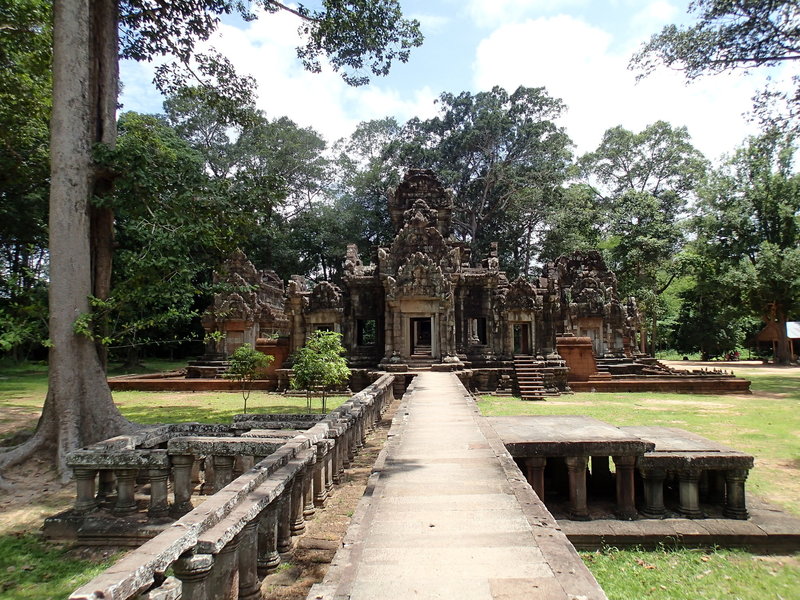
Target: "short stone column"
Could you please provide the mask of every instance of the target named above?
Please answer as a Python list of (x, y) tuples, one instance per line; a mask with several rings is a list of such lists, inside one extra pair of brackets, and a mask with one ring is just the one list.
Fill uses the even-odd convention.
[(148, 469), (147, 473), (150, 483), (150, 499), (148, 511), (148, 516), (152, 518), (159, 518), (168, 516), (169, 512), (168, 497), (168, 487), (169, 469)]
[(733, 519), (745, 520), (750, 517), (746, 508), (745, 483), (749, 473), (748, 470), (729, 470), (725, 472), (726, 495), (726, 499), (723, 511), (724, 516)]
[(614, 456), (613, 459), (615, 464), (616, 474), (616, 500), (617, 504), (616, 513), (619, 518), (625, 520), (633, 520), (637, 518), (638, 514), (635, 504), (635, 497), (634, 474), (637, 456)]
[(276, 499), (262, 512), (259, 519), (258, 536), (258, 549), (257, 568), (259, 577), (264, 577), (270, 573), (275, 571), (281, 562), (280, 555), (277, 550), (277, 545), (278, 537), (277, 530), (279, 503), (279, 499)]
[(544, 473), (547, 461), (546, 457), (525, 457), (524, 462), (526, 469), (526, 478), (529, 484), (540, 500), (544, 501)]
[(340, 484), (342, 480), (342, 474), (344, 470), (344, 434), (340, 431), (335, 440), (334, 455), (334, 461), (332, 473), (332, 482), (335, 484)]
[(327, 497), (327, 491), (325, 475), (328, 450), (327, 442), (324, 441), (317, 444), (317, 458), (313, 478), (313, 502), (316, 507), (324, 507)]
[(305, 489), (303, 480), (306, 467), (297, 472), (292, 483), (291, 490), (291, 534), (294, 536), (302, 535), (305, 531), (305, 520), (303, 515), (305, 502), (305, 497), (304, 493)]
[(200, 489), (200, 493), (204, 495), (210, 495), (216, 492), (214, 488), (216, 479), (213, 457), (211, 455), (203, 457), (203, 483)]
[(214, 455), (212, 462), (214, 466), (214, 494), (229, 484), (233, 479), (233, 475), (235, 459), (235, 456), (218, 455)]
[(584, 456), (578, 457), (566, 457), (565, 460), (568, 472), (569, 486), (569, 514), (571, 519), (576, 520), (590, 520), (587, 501), (586, 478), (586, 474), (588, 463), (588, 457)]
[(657, 468), (647, 467), (639, 469), (643, 481), (644, 493), (644, 505), (641, 512), (646, 518), (659, 519), (665, 518), (666, 514), (666, 508), (664, 502), (664, 483), (666, 476), (666, 470)]
[(304, 469), (303, 478), (303, 494), (304, 498), (303, 515), (305, 520), (309, 520), (316, 512), (314, 501), (314, 480), (317, 468), (315, 455), (310, 463), (308, 463)]
[(170, 457), (172, 466), (174, 502), (169, 512), (172, 516), (177, 518), (192, 510), (191, 497), (193, 486), (193, 469), (196, 462), (194, 456), (190, 455), (174, 455)]
[(90, 512), (96, 509), (98, 505), (95, 495), (95, 481), (97, 474), (97, 470), (92, 468), (74, 467), (73, 473), (76, 483), (76, 497), (73, 509), (78, 513), (85, 513)]
[(292, 520), (291, 515), (292, 495), (291, 488), (291, 484), (281, 495), (278, 500), (277, 521), (277, 550), (279, 554), (284, 555), (291, 551), (293, 545), (291, 528)]
[(117, 499), (115, 504), (111, 511), (114, 514), (118, 516), (124, 516), (137, 512), (137, 505), (135, 499), (135, 481), (137, 470), (133, 469), (117, 469), (114, 471), (117, 482)]
[(98, 483), (98, 487), (96, 497), (98, 504), (107, 506), (116, 489), (116, 482), (113, 471), (108, 469), (99, 470)]
[(177, 579), (181, 581), (181, 590), (182, 598), (197, 600), (215, 600), (215, 597), (209, 594), (208, 585), (208, 578), (214, 564), (214, 556), (207, 554), (197, 554), (187, 553), (178, 558), (173, 564), (173, 570)]
[(330, 439), (331, 445), (327, 452), (325, 459), (325, 479), (326, 497), (331, 497), (334, 485), (333, 475), (334, 477), (333, 471), (335, 463), (335, 441)]
[(257, 568), (258, 546), (257, 540), (258, 534), (259, 519), (257, 518), (245, 525), (242, 531), (238, 551), (239, 586), (238, 595), (238, 600), (261, 600), (262, 598)]
[(688, 518), (702, 518), (705, 516), (700, 508), (699, 495), (699, 487), (700, 469), (682, 469), (678, 472), (679, 482), (679, 510), (681, 514)]
[(215, 557), (214, 566), (208, 580), (209, 584), (208, 590), (212, 599), (223, 599), (236, 598), (238, 594), (240, 577), (239, 570), (238, 549), (242, 539), (242, 532), (238, 532)]

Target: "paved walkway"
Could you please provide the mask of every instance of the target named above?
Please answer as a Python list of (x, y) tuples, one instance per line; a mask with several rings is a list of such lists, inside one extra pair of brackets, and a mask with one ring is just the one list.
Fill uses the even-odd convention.
[(448, 373), (422, 372), (412, 383), (395, 418), (388, 442), (377, 462), (368, 487), (325, 580), (311, 589), (308, 599), (393, 600), (413, 599), (505, 600), (601, 600), (607, 598), (545, 508), (524, 480), (492, 428), (479, 416), (476, 405), (455, 375)]

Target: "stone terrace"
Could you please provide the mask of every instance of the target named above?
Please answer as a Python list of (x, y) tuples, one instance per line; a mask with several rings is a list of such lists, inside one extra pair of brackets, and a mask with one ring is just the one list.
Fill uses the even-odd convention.
[(473, 400), (454, 373), (422, 372), (412, 383), (396, 416), (387, 445), (378, 460), (365, 495), (360, 504), (347, 535), (324, 581), (311, 589), (308, 599), (457, 598), (462, 600), (502, 598), (507, 599), (602, 599), (606, 597), (544, 505), (538, 500), (491, 427), (479, 415)]

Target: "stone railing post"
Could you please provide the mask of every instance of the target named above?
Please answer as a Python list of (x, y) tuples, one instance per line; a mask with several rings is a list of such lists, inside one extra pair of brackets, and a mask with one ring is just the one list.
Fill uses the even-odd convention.
[(208, 589), (211, 599), (228, 599), (237, 597), (239, 588), (239, 570), (238, 549), (243, 536), (241, 530), (220, 551), (215, 557), (214, 565), (208, 580), (209, 585)]
[(173, 570), (176, 576), (181, 582), (182, 594), (182, 598), (197, 600), (215, 600), (215, 597), (209, 594), (208, 585), (208, 578), (214, 564), (214, 556), (207, 554), (194, 554), (190, 553), (181, 556), (173, 565)]
[(258, 546), (258, 533), (259, 519), (257, 518), (248, 523), (242, 530), (238, 553), (239, 584), (238, 595), (238, 600), (261, 600), (262, 598), (257, 570)]
[(565, 460), (568, 472), (569, 486), (569, 508), (570, 518), (576, 520), (588, 520), (589, 516), (587, 500), (586, 481), (586, 472), (588, 464), (588, 456), (579, 456), (577, 457), (566, 457)]
[(316, 444), (316, 464), (314, 469), (313, 482), (313, 502), (316, 507), (324, 507), (327, 497), (327, 492), (325, 475), (326, 469), (328, 449), (328, 444), (327, 440), (322, 440)]
[(723, 513), (726, 517), (734, 519), (744, 520), (748, 519), (749, 515), (746, 507), (745, 484), (749, 471), (743, 470), (729, 470), (725, 472), (726, 498)]
[(309, 520), (316, 512), (314, 501), (314, 480), (317, 468), (316, 452), (309, 463), (303, 468), (303, 496), (304, 500), (303, 511), (303, 516), (305, 520)]
[(74, 467), (73, 472), (76, 483), (76, 498), (74, 506), (74, 511), (78, 513), (84, 513), (92, 511), (96, 509), (98, 504), (95, 495), (95, 479), (97, 475), (97, 470), (92, 468)]
[(703, 518), (704, 515), (700, 508), (699, 495), (699, 486), (700, 470), (693, 468), (682, 469), (678, 472), (679, 482), (679, 510), (686, 518)]
[(523, 460), (526, 467), (526, 478), (529, 484), (540, 500), (544, 501), (544, 472), (547, 462), (546, 457), (527, 457)]
[(147, 473), (150, 483), (150, 499), (148, 511), (148, 516), (152, 518), (158, 518), (165, 517), (169, 514), (168, 495), (168, 485), (169, 469), (148, 469)]
[(294, 536), (302, 535), (305, 531), (305, 522), (303, 514), (305, 501), (304, 490), (304, 483), (303, 481), (307, 467), (303, 467), (295, 476), (291, 488), (291, 534)]
[(633, 520), (637, 518), (638, 514), (635, 504), (635, 497), (634, 474), (637, 456), (613, 456), (616, 470), (616, 494), (617, 508), (616, 513), (619, 518), (625, 520)]
[(196, 463), (195, 459), (193, 455), (174, 455), (169, 458), (171, 458), (173, 478), (174, 503), (170, 510), (171, 515), (175, 517), (179, 517), (192, 510), (191, 497), (194, 484), (193, 479), (193, 470)]
[(233, 479), (234, 456), (222, 455), (214, 455), (212, 461), (214, 469), (213, 492), (214, 494), (229, 484)]
[(290, 483), (278, 499), (277, 520), (277, 551), (282, 555), (289, 553), (293, 547), (291, 527), (292, 519), (291, 515), (292, 495), (292, 490), (293, 486)]
[(115, 504), (111, 511), (114, 515), (123, 516), (137, 512), (137, 507), (135, 499), (135, 481), (137, 470), (133, 469), (117, 469), (114, 471), (117, 482), (117, 499)]
[(663, 493), (664, 489), (664, 481), (666, 477), (666, 473), (665, 469), (647, 467), (639, 469), (642, 477), (644, 490), (644, 506), (641, 512), (646, 518), (661, 519), (666, 516), (666, 510)]
[(274, 501), (262, 512), (259, 520), (258, 537), (258, 556), (257, 563), (258, 575), (263, 577), (275, 571), (281, 562), (280, 555), (277, 550), (278, 535), (277, 531), (279, 506), (279, 498)]
[(113, 471), (108, 469), (103, 469), (99, 471), (97, 495), (96, 496), (98, 503), (103, 506), (107, 506), (110, 502), (110, 498), (114, 493), (116, 487), (116, 483)]

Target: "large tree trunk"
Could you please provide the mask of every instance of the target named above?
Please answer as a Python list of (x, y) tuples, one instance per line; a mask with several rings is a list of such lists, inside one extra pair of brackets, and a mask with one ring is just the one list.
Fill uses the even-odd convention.
[(781, 364), (786, 365), (790, 363), (792, 358), (792, 351), (791, 342), (788, 337), (786, 329), (787, 323), (787, 318), (785, 313), (781, 311), (777, 311), (775, 322), (777, 330), (777, 343), (775, 349), (775, 354), (774, 359), (776, 364)]
[[(115, 0), (56, 0), (54, 7), (53, 107), (51, 126), (51, 189), (49, 227), (50, 243), (50, 336), (49, 387), (42, 415), (33, 438), (21, 446), (0, 457), (0, 468), (19, 462), (32, 452), (44, 448), (52, 451), (62, 480), (71, 477), (64, 460), (70, 451), (131, 429), (133, 425), (122, 417), (112, 400), (102, 360), (93, 341), (72, 331), (76, 318), (90, 312), (89, 296), (108, 289), (108, 282), (98, 279), (110, 276), (111, 235), (108, 230), (114, 223), (108, 214), (95, 216), (91, 204), (93, 194), (108, 190), (107, 180), (98, 181), (92, 157), (94, 143), (113, 144), (116, 136), (115, 115), (117, 92), (117, 7)], [(99, 223), (105, 230), (92, 229), (92, 222)]]

